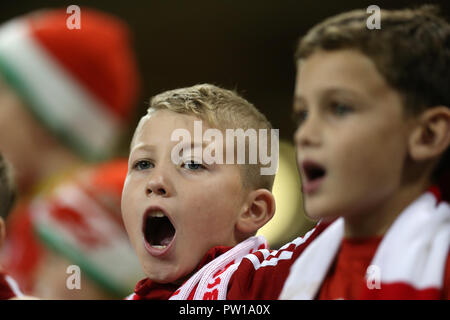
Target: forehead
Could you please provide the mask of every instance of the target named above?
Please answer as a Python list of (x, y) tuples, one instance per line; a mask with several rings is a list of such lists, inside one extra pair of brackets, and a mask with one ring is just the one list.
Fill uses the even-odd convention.
[(324, 51), (318, 51), (307, 58), (299, 61), (296, 83), (296, 96), (300, 96), (308, 93), (320, 93), (324, 90), (328, 90), (337, 89), (350, 91), (356, 94), (367, 96), (374, 96), (384, 93), (385, 90), (392, 90), (387, 83), (384, 78), (378, 71), (374, 62), (368, 57), (357, 50), (343, 49), (344, 50)]
[(194, 121), (201, 121), (203, 131), (204, 130), (210, 128), (207, 122), (194, 115), (178, 113), (173, 111), (163, 109), (154, 111), (142, 117), (135, 131), (131, 144), (132, 149), (137, 143), (149, 143), (153, 141), (166, 140), (170, 140), (173, 132), (178, 129), (188, 130), (193, 136), (194, 130)]

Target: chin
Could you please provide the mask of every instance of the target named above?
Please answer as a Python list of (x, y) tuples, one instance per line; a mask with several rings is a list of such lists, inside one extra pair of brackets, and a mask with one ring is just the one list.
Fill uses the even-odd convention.
[(146, 272), (146, 276), (147, 275), (149, 279), (156, 282), (166, 284), (164, 283), (169, 283), (174, 282), (177, 280), (176, 276), (169, 272), (168, 273), (162, 272), (153, 272), (149, 271), (151, 272)]
[(320, 205), (311, 205), (305, 204), (305, 210), (307, 217), (315, 221), (318, 221), (322, 219), (326, 221), (331, 220), (339, 216), (339, 215), (336, 210), (334, 210), (329, 206), (324, 206), (323, 203)]
[(169, 283), (176, 283), (183, 277), (184, 273), (178, 268), (174, 266), (163, 263), (149, 263), (145, 266), (144, 271), (148, 278), (156, 282), (164, 284)]

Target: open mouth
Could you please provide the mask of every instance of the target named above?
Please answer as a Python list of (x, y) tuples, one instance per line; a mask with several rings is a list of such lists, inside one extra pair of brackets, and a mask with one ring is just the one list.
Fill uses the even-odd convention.
[(318, 163), (307, 160), (303, 162), (302, 167), (303, 175), (304, 179), (302, 179), (302, 190), (306, 195), (311, 195), (319, 191), (326, 175), (326, 171), (324, 167)]
[(152, 210), (147, 212), (144, 218), (143, 231), (145, 240), (152, 248), (157, 249), (164, 249), (171, 243), (174, 238), (176, 230), (170, 220), (163, 211), (159, 210)]
[(326, 173), (326, 170), (320, 165), (314, 162), (309, 161), (305, 161), (303, 164), (303, 171), (309, 183), (310, 182), (311, 182), (324, 177)]

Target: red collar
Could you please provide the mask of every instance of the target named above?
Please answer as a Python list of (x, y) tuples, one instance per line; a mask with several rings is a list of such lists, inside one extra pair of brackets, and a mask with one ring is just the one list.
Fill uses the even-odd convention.
[[(134, 291), (138, 298), (144, 300), (168, 300), (170, 296), (182, 285), (170, 283), (161, 283), (155, 282), (149, 279), (150, 278), (146, 278), (139, 281), (136, 286)], [(208, 263), (227, 251), (233, 247), (220, 246), (210, 248), (192, 273), (196, 272)]]
[(429, 187), (428, 190), (430, 192), (436, 197), (437, 201), (437, 203), (441, 202), (443, 200), (442, 193), (438, 185), (433, 185)]
[(440, 191), (442, 195), (442, 198), (441, 198), (443, 201), (450, 202), (450, 169), (447, 169), (440, 177), (438, 180), (437, 184), (439, 187)]

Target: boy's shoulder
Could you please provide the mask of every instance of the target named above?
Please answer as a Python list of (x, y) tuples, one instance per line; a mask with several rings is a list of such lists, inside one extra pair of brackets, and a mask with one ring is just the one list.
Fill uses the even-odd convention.
[(291, 268), (305, 248), (331, 224), (331, 222), (319, 222), (316, 226), (302, 237), (299, 237), (286, 244), (278, 250), (259, 250), (244, 257), (232, 277), (229, 284), (228, 289), (227, 299), (232, 300), (238, 300), (242, 299), (249, 300), (271, 300), (278, 299)]

